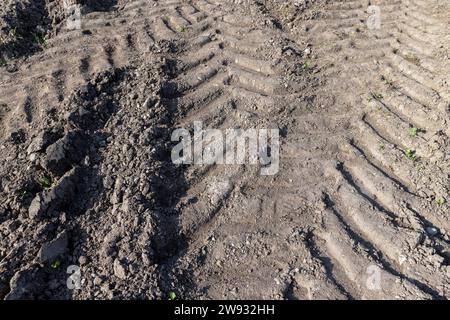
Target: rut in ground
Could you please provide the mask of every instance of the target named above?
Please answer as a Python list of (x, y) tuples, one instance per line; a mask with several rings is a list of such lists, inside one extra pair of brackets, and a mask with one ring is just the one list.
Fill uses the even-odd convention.
[[(199, 168), (192, 168), (193, 186), (188, 194), (195, 195), (196, 203), (186, 207), (179, 216), (189, 238), (188, 251), (180, 261), (184, 268), (192, 268), (199, 296), (214, 298), (398, 298), (447, 298), (449, 288), (448, 259), (449, 241), (447, 233), (449, 225), (448, 206), (443, 200), (449, 196), (448, 123), (449, 119), (448, 54), (448, 10), (445, 4), (414, 1), (378, 1), (382, 20), (381, 29), (371, 30), (367, 25), (369, 15), (365, 1), (338, 1), (314, 5), (302, 14), (317, 17), (310, 20), (300, 18), (283, 26), (283, 17), (293, 6), (274, 3), (262, 8), (255, 5), (253, 9), (282, 25), (284, 31), (256, 27), (242, 18), (234, 20), (223, 14), (225, 4), (215, 1), (196, 6), (207, 13), (222, 13), (214, 28), (219, 31), (215, 42), (197, 46), (202, 65), (194, 71), (200, 78), (191, 73), (182, 73), (177, 83), (181, 85), (179, 107), (190, 106), (190, 97), (201, 96), (200, 103), (191, 104), (200, 110), (190, 111), (185, 119), (213, 119), (216, 128), (246, 127), (247, 112), (259, 119), (278, 119), (279, 128), (283, 130), (282, 119), (289, 118), (281, 151), (280, 173), (271, 179), (242, 169), (206, 168), (199, 180)], [(271, 33), (276, 37), (285, 37), (307, 51), (303, 55), (303, 69), (313, 77), (310, 87), (293, 86), (288, 94), (279, 91), (286, 76), (269, 67), (271, 63), (262, 47)], [(221, 93), (211, 101), (203, 97), (211, 86)], [(381, 278), (380, 287), (371, 287), (374, 271)], [(230, 52), (233, 57), (225, 67), (220, 61)], [(210, 201), (218, 188), (221, 201)], [(245, 109), (253, 104), (251, 99), (257, 99), (255, 111)], [(282, 114), (271, 118), (271, 106)]]

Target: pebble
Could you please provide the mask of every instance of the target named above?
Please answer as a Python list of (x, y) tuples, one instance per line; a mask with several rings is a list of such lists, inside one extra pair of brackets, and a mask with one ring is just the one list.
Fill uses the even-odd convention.
[(438, 234), (439, 232), (436, 228), (432, 227), (427, 227), (426, 230), (427, 234), (431, 236), (434, 236)]
[(82, 255), (82, 257), (81, 255), (78, 259), (78, 263), (82, 266), (86, 264), (88, 260), (87, 261), (87, 257)]
[(103, 280), (99, 277), (97, 277), (99, 276), (95, 277), (93, 283), (94, 281), (94, 285), (98, 285), (97, 286), (101, 284), (102, 284)]
[(113, 268), (115, 276), (119, 278), (120, 279), (126, 279), (126, 271), (124, 265), (117, 259), (115, 259), (113, 264)]

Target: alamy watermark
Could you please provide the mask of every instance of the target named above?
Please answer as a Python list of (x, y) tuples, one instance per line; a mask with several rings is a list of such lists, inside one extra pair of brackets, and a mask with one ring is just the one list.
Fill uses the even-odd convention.
[(370, 15), (367, 21), (367, 25), (368, 29), (373, 30), (377, 30), (381, 29), (381, 8), (378, 6), (374, 5), (370, 5), (367, 9), (367, 13), (371, 14)]
[(70, 265), (67, 269), (67, 274), (69, 274), (69, 275), (66, 282), (67, 288), (71, 290), (77, 290), (81, 289), (81, 270), (79, 266), (75, 265)]
[(261, 164), (261, 175), (274, 175), (278, 173), (279, 169), (279, 152), (280, 146), (278, 129), (227, 129), (225, 130), (209, 129), (204, 130), (202, 122), (198, 121), (194, 123), (194, 130), (193, 135), (186, 129), (181, 128), (173, 131), (171, 139), (174, 142), (179, 142), (172, 150), (171, 158), (174, 164), (183, 164), (210, 165), (215, 164), (238, 165), (247, 164), (256, 165)]
[(66, 28), (69, 30), (77, 30), (81, 29), (81, 5), (79, 4), (73, 3), (72, 4), (73, 0), (64, 0), (63, 2), (63, 6), (65, 11), (66, 19)]
[(372, 291), (377, 291), (381, 290), (381, 277), (382, 271), (380, 267), (376, 265), (370, 265), (366, 270), (366, 274), (368, 275), (366, 281), (366, 288)]

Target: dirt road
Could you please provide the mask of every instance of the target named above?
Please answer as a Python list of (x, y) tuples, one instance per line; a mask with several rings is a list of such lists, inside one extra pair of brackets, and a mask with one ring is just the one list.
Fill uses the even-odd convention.
[[(243, 0), (136, 1), (128, 0), (94, 1), (7, 0), (0, 14), (0, 298), (119, 299), (166, 299), (170, 293), (187, 299), (448, 299), (450, 290), (450, 2), (435, 0), (331, 0)], [(172, 159), (174, 129), (194, 130), (194, 122), (201, 122), (204, 129), (276, 130), (280, 135), (279, 168), (273, 175), (261, 175), (262, 164), (175, 164)]]

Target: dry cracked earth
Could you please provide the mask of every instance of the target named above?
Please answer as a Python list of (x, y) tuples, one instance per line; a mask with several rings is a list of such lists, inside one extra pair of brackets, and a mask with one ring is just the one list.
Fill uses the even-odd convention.
[[(446, 0), (107, 0), (2, 0), (0, 19), (0, 299), (166, 299), (171, 292), (181, 299), (446, 299), (450, 297), (450, 5)], [(192, 130), (194, 121), (202, 121), (205, 129), (279, 129), (281, 142), (279, 172), (272, 176), (261, 176), (259, 165), (181, 165), (171, 162), (172, 132), (179, 127)], [(68, 28), (68, 4), (81, 11), (81, 29)]]

